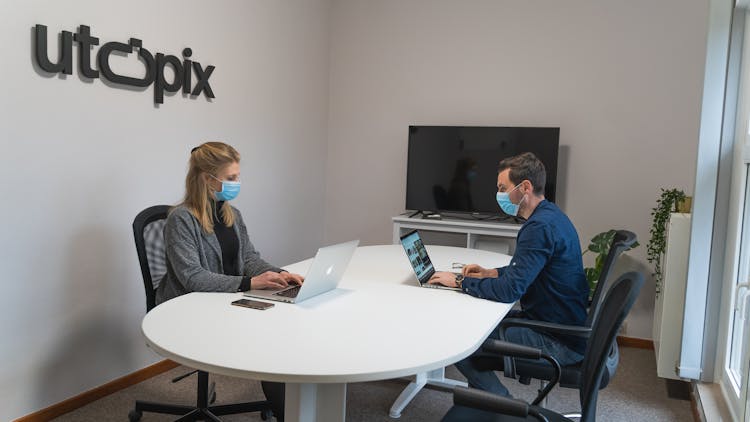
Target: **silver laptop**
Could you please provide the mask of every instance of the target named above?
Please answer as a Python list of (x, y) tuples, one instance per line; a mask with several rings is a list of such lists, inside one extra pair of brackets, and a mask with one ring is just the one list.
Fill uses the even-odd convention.
[(449, 287), (436, 284), (429, 284), (428, 281), (434, 274), (435, 270), (420, 236), (417, 230), (414, 230), (400, 237), (400, 240), (421, 287), (433, 288), (460, 291), (462, 292), (461, 288), (453, 287)]
[(300, 286), (293, 285), (280, 290), (253, 289), (243, 293), (246, 296), (290, 303), (298, 303), (336, 288), (340, 281), (360, 240), (352, 241), (320, 248), (317, 253), (307, 273), (304, 283)]

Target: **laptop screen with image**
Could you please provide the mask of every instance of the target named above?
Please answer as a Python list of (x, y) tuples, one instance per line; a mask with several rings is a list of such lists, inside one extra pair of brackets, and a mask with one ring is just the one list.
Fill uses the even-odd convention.
[(415, 230), (401, 237), (401, 243), (414, 270), (420, 282), (424, 283), (431, 277), (434, 272), (434, 268), (425, 248), (424, 244), (417, 231)]

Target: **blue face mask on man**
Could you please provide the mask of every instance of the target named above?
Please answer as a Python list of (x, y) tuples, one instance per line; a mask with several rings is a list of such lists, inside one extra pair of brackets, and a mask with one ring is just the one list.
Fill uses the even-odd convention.
[(517, 204), (513, 204), (508, 195), (522, 185), (519, 184), (511, 190), (506, 192), (497, 192), (496, 199), (500, 207), (503, 211), (505, 213), (512, 216), (517, 216), (520, 204), (523, 200), (523, 199)]
[(212, 175), (210, 176), (222, 183), (222, 190), (214, 192), (215, 198), (219, 201), (230, 201), (236, 198), (240, 192), (241, 182), (239, 181), (231, 181), (221, 180), (216, 177)]

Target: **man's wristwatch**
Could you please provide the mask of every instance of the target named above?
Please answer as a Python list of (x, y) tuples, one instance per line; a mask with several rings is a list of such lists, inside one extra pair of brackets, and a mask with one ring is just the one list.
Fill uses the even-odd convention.
[(457, 285), (458, 288), (462, 288), (462, 282), (464, 278), (465, 277), (461, 274), (455, 274), (455, 281)]

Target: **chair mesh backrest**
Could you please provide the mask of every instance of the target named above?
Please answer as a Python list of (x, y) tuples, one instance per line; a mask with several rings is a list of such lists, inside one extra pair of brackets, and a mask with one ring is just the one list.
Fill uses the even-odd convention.
[(159, 282), (167, 270), (166, 265), (166, 260), (164, 236), (164, 228), (166, 221), (164, 218), (150, 223), (144, 229), (143, 233), (147, 259), (150, 272), (152, 285), (154, 290), (158, 289)]
[(605, 259), (592, 299), (585, 325), (589, 327), (592, 325), (601, 307), (601, 300), (607, 290), (607, 282), (614, 267), (616, 261), (620, 254), (632, 246), (636, 242), (637, 238), (634, 233), (626, 230), (617, 230), (611, 244), (610, 249)]
[(156, 205), (141, 211), (136, 217), (133, 223), (134, 236), (146, 297), (147, 312), (155, 306), (155, 291), (161, 279), (166, 272), (166, 261), (164, 235), (164, 227), (170, 207), (166, 205)]
[(607, 292), (601, 306), (600, 314), (592, 328), (592, 332), (587, 345), (582, 366), (582, 373), (580, 395), (582, 414), (581, 422), (591, 422), (595, 420), (596, 404), (599, 388), (609, 351), (616, 339), (617, 333), (636, 299), (643, 284), (643, 275), (636, 272), (628, 272), (615, 281)]

